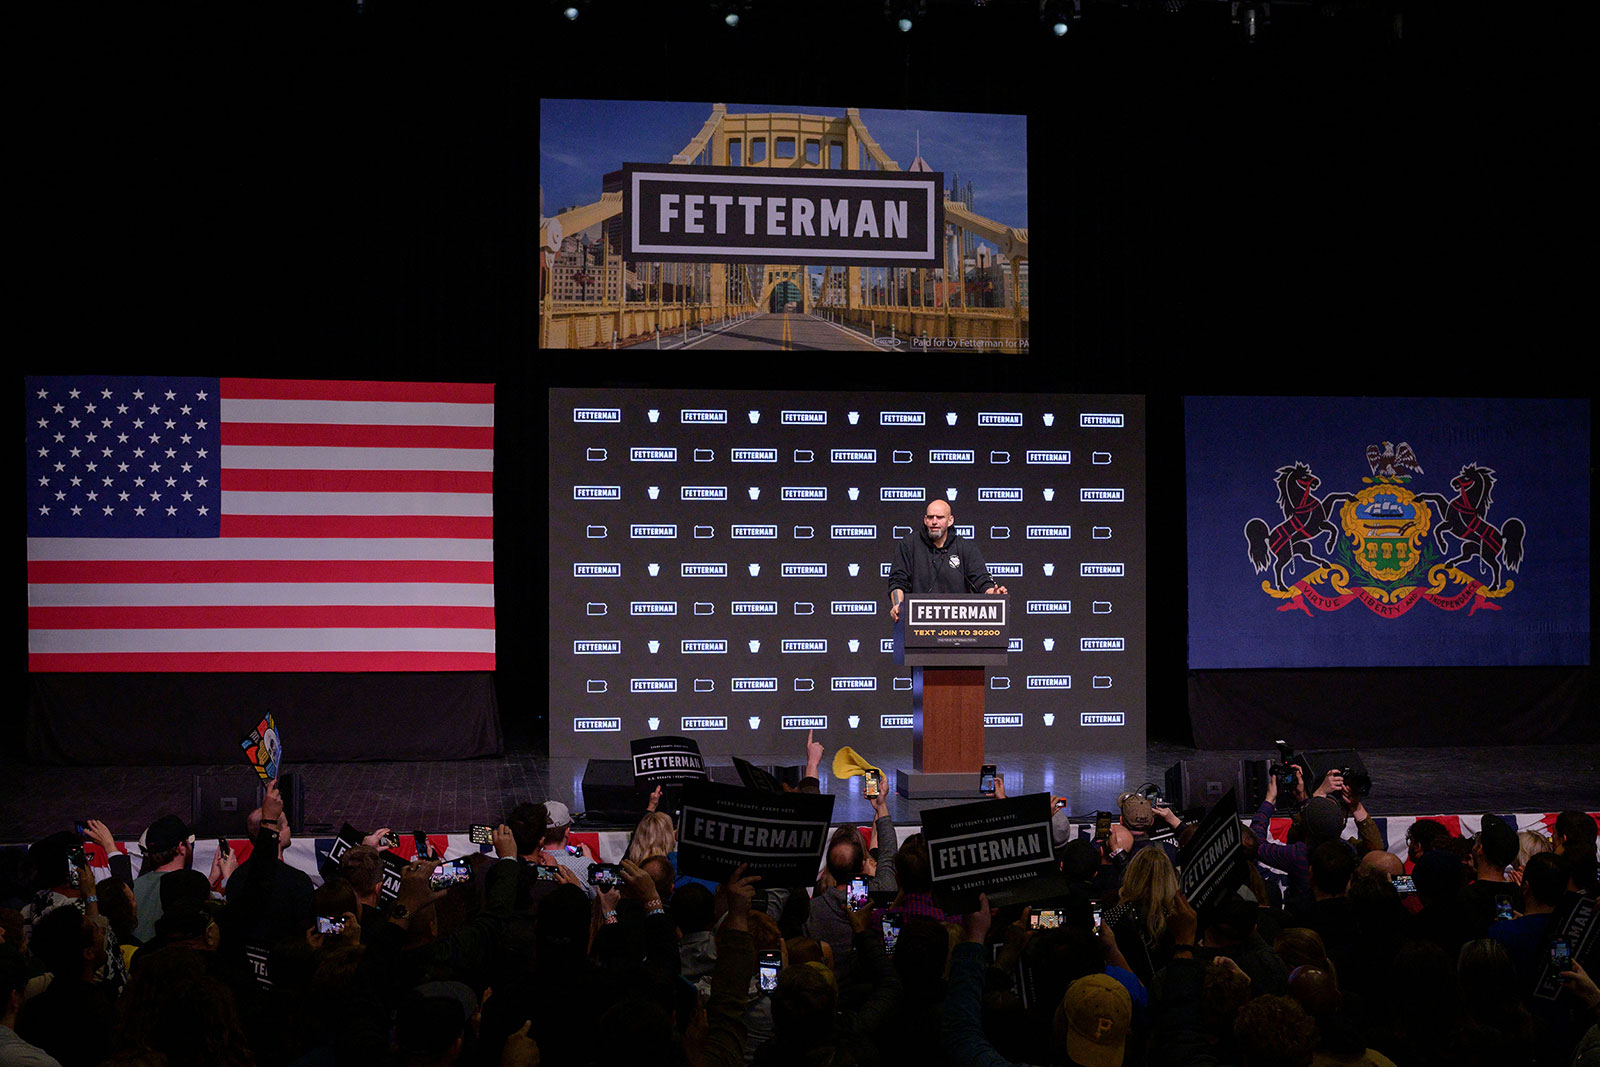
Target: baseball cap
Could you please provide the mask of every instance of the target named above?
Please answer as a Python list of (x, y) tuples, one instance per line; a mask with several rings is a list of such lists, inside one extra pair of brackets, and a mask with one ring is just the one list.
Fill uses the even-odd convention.
[(1118, 804), (1121, 811), (1123, 824), (1131, 830), (1146, 830), (1154, 823), (1154, 812), (1150, 799), (1140, 792), (1129, 792), (1121, 795), (1118, 799)]
[(151, 824), (141, 836), (138, 844), (146, 853), (156, 853), (166, 851), (186, 842), (192, 843), (195, 836), (192, 829), (175, 815), (168, 814), (161, 817)]
[(1305, 804), (1303, 811), (1307, 836), (1315, 841), (1338, 837), (1343, 832), (1346, 822), (1346, 816), (1339, 802), (1328, 796), (1311, 797)]
[(1126, 1039), (1131, 1026), (1132, 1002), (1127, 989), (1115, 979), (1105, 974), (1092, 974), (1075, 980), (1068, 988), (1057, 1013), (1058, 1034), (1061, 1022), (1065, 1023), (1067, 1052), (1071, 1059), (1084, 1067), (1120, 1067), (1124, 1058)]
[(1503, 868), (1514, 862), (1520, 849), (1520, 845), (1516, 832), (1504, 819), (1492, 814), (1486, 814), (1482, 817), (1481, 828), (1473, 842), (1481, 845), (1485, 859), (1493, 866)]
[(571, 821), (570, 809), (562, 802), (551, 800), (547, 800), (544, 805), (546, 810), (546, 827), (552, 827), (568, 825)]
[(1061, 849), (1073, 839), (1074, 831), (1067, 809), (1063, 807), (1054, 813), (1051, 820), (1052, 842), (1054, 848)]

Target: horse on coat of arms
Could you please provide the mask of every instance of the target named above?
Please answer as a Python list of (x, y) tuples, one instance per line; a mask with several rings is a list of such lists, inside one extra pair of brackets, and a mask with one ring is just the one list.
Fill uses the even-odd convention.
[(1340, 535), (1337, 526), (1329, 521), (1329, 516), (1337, 506), (1355, 498), (1346, 493), (1334, 494), (1324, 499), (1313, 495), (1321, 481), (1303, 461), (1277, 469), (1278, 504), (1284, 520), (1269, 529), (1266, 520), (1252, 518), (1245, 526), (1249, 557), (1257, 574), (1272, 568), (1274, 589), (1284, 591), (1283, 572), (1296, 556), (1320, 567), (1333, 568), (1338, 564), (1318, 556), (1312, 542), (1326, 533), (1325, 553), (1331, 555)]

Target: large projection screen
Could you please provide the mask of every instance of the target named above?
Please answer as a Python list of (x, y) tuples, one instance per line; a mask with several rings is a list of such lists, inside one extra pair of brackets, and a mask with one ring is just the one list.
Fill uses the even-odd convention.
[(1008, 666), (989, 669), (985, 744), (993, 755), (1045, 751), (1143, 752), (1146, 723), (1145, 434), (1143, 397), (1115, 396), (552, 390), (550, 394), (549, 692), (551, 756), (625, 757), (629, 739), (655, 732), (693, 735), (706, 754), (793, 757), (811, 728), (831, 751), (843, 744), (898, 760), (910, 750), (910, 670), (893, 664), (886, 576), (897, 540), (918, 528), (929, 500), (949, 500), (958, 532), (975, 540), (993, 575), (1011, 590), (1013, 638)]

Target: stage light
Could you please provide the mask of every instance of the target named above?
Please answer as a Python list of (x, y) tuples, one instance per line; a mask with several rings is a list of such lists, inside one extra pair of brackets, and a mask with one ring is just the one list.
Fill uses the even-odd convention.
[(1072, 24), (1081, 18), (1081, 0), (1060, 0), (1040, 0), (1039, 15), (1041, 21), (1056, 38), (1065, 37), (1069, 32)]
[(926, 0), (885, 0), (884, 7), (885, 15), (901, 33), (910, 33), (927, 11)]
[(1231, 20), (1233, 24), (1241, 27), (1248, 43), (1253, 44), (1260, 40), (1263, 30), (1271, 24), (1271, 0), (1232, 0), (1230, 6)]
[(732, 28), (736, 28), (740, 22), (740, 15), (736, 12), (730, 11), (725, 15), (723, 20), (725, 24)]
[(579, 17), (579, 11), (577, 7), (573, 6), (564, 7), (562, 15), (570, 21), (575, 20)]

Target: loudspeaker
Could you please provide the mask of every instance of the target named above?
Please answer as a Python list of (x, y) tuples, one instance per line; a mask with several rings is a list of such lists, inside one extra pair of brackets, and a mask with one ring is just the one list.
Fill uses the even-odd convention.
[(260, 805), (263, 792), (263, 784), (254, 770), (247, 767), (236, 769), (194, 774), (191, 825), (197, 837), (220, 837), (241, 838), (247, 835), (246, 819), (249, 813)]
[(1245, 792), (1241, 771), (1241, 761), (1236, 758), (1204, 757), (1180, 760), (1166, 772), (1164, 798), (1173, 810), (1208, 809), (1224, 796), (1229, 790), (1235, 790), (1242, 812), (1245, 802)]
[(1364, 797), (1370, 793), (1372, 784), (1370, 776), (1359, 753), (1352, 749), (1308, 751), (1304, 753), (1308, 765), (1306, 787), (1308, 794), (1313, 792), (1328, 770), (1347, 770), (1346, 781), (1357, 796)]
[(636, 823), (645, 810), (647, 798), (642, 798), (635, 786), (632, 760), (626, 759), (590, 759), (587, 763), (582, 781), (583, 811), (587, 820), (609, 820)]
[(769, 765), (764, 767), (778, 782), (786, 784), (798, 789), (804, 777), (804, 764), (799, 765)]
[[(1253, 815), (1265, 800), (1272, 759), (1242, 759), (1240, 763), (1240, 777), (1242, 791), (1239, 796), (1240, 814), (1247, 817)], [(1280, 812), (1293, 806), (1292, 798), (1286, 798), (1281, 793), (1274, 810)]]

